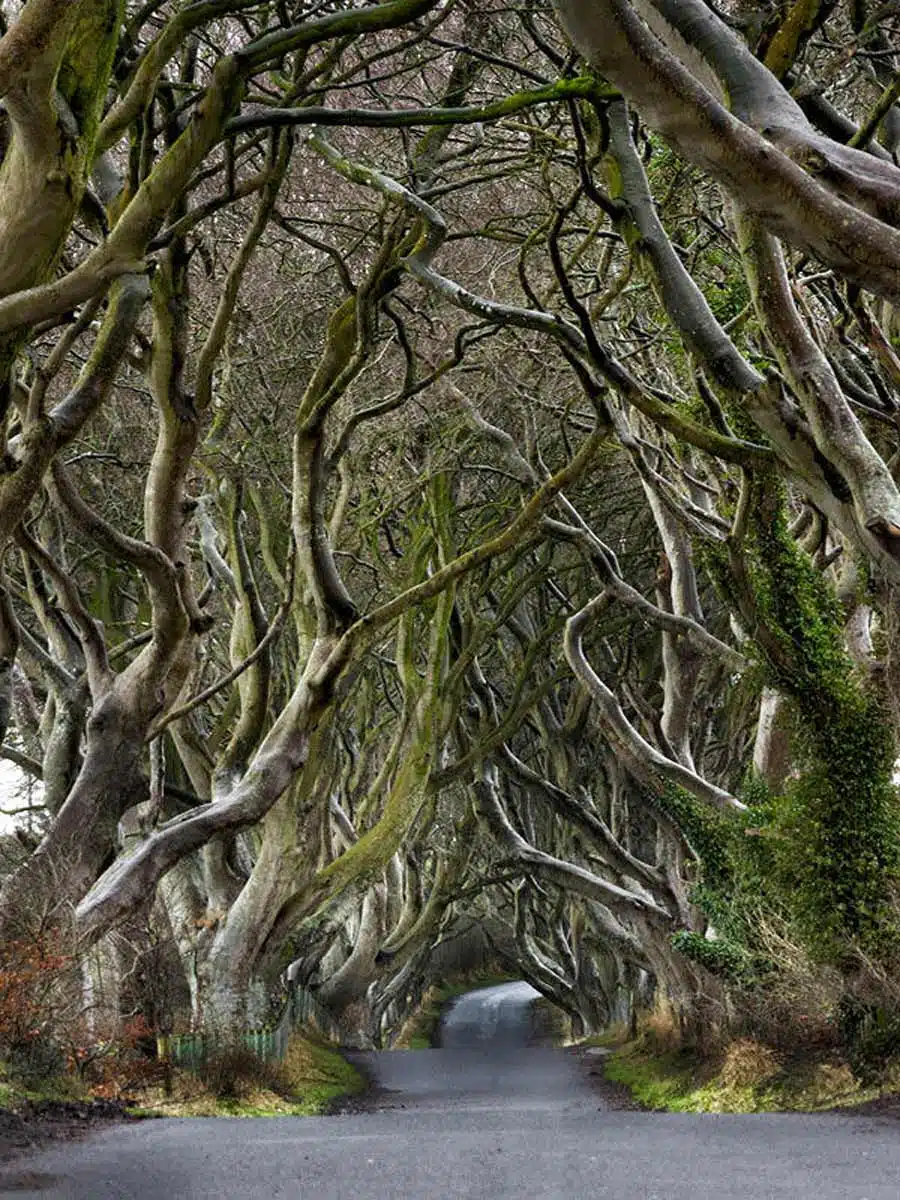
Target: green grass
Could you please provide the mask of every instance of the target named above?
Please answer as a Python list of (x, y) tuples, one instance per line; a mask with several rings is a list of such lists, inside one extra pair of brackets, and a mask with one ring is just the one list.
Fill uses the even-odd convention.
[(594, 1047), (612, 1049), (618, 1049), (625, 1045), (628, 1041), (627, 1027), (620, 1022), (609, 1027), (601, 1033), (577, 1039), (573, 1044), (585, 1048)]
[(654, 1054), (647, 1052), (622, 1050), (612, 1055), (604, 1065), (607, 1079), (628, 1087), (634, 1097), (648, 1109), (675, 1112), (701, 1112), (726, 1111), (739, 1112), (764, 1111), (752, 1088), (719, 1088), (713, 1080), (703, 1081), (701, 1065), (676, 1053)]
[(862, 1088), (845, 1064), (802, 1055), (782, 1062), (766, 1060), (767, 1050), (750, 1042), (734, 1044), (748, 1048), (741, 1061), (741, 1051), (729, 1050), (724, 1059), (709, 1061), (689, 1052), (656, 1049), (641, 1038), (616, 1050), (605, 1062), (606, 1078), (627, 1087), (637, 1101), (652, 1110), (675, 1112), (744, 1113), (791, 1111), (821, 1111), (865, 1103), (883, 1094), (878, 1088)]
[(171, 1096), (165, 1096), (160, 1088), (146, 1090), (133, 1110), (135, 1116), (223, 1116), (238, 1117), (305, 1116), (326, 1114), (338, 1099), (359, 1093), (367, 1087), (367, 1080), (333, 1046), (296, 1034), (291, 1040), (284, 1062), (276, 1069), (278, 1088), (261, 1073), (259, 1081), (246, 1080), (235, 1098), (218, 1098), (205, 1088), (197, 1077), (185, 1071), (175, 1070)]
[(325, 1112), (336, 1100), (362, 1092), (367, 1086), (367, 1079), (333, 1047), (304, 1038), (296, 1038), (292, 1041), (285, 1064), (298, 1098), (298, 1107), (303, 1115), (314, 1115)]
[(86, 1090), (75, 1076), (55, 1076), (33, 1083), (26, 1083), (15, 1077), (4, 1062), (0, 1062), (0, 1108), (14, 1109), (26, 1102), (37, 1103), (44, 1101), (74, 1101), (86, 1099)]
[[(338, 1099), (365, 1091), (367, 1080), (332, 1045), (296, 1034), (291, 1040), (284, 1063), (270, 1071), (261, 1069), (259, 1076), (242, 1080), (238, 1097), (225, 1099), (214, 1096), (196, 1076), (185, 1070), (174, 1069), (171, 1094), (167, 1096), (161, 1086), (153, 1086), (138, 1090), (130, 1114), (140, 1118), (170, 1116), (223, 1116), (246, 1117), (319, 1115), (328, 1112)], [(38, 1085), (27, 1086), (19, 1081), (0, 1062), (0, 1108), (16, 1109), (27, 1102), (88, 1100), (88, 1090), (74, 1077), (67, 1076), (45, 1080)]]

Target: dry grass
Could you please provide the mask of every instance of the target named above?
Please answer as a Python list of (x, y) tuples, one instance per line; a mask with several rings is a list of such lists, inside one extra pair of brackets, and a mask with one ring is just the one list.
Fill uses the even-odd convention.
[(206, 1088), (199, 1079), (188, 1072), (175, 1071), (170, 1095), (166, 1095), (161, 1088), (146, 1089), (135, 1097), (137, 1110), (143, 1115), (183, 1117), (306, 1115), (296, 1100), (290, 1100), (268, 1089), (247, 1087), (239, 1099), (224, 1099), (217, 1097)]
[(738, 1089), (761, 1086), (773, 1079), (780, 1073), (782, 1066), (781, 1058), (771, 1047), (749, 1038), (741, 1038), (731, 1043), (727, 1048), (724, 1060), (719, 1073), (719, 1080), (724, 1087), (731, 1089)]
[[(172, 1116), (238, 1116), (313, 1115), (325, 1112), (335, 1099), (363, 1090), (366, 1081), (333, 1047), (299, 1035), (293, 1035), (282, 1064), (245, 1063), (243, 1052), (233, 1061), (206, 1073), (207, 1082), (190, 1072), (174, 1069), (170, 1094), (158, 1087), (146, 1089), (135, 1096), (139, 1109), (147, 1115)], [(228, 1084), (223, 1094), (222, 1083)]]
[(886, 1073), (879, 1087), (864, 1087), (846, 1062), (829, 1049), (821, 1051), (808, 1048), (790, 1055), (753, 1038), (740, 1038), (729, 1044), (718, 1058), (706, 1058), (685, 1050), (658, 1050), (651, 1039), (643, 1035), (636, 1041), (624, 1045), (606, 1061), (607, 1077), (629, 1087), (636, 1099), (651, 1109), (687, 1112), (823, 1111), (860, 1105), (900, 1090), (900, 1067)]
[(836, 1014), (844, 992), (844, 983), (838, 971), (820, 963), (814, 963), (783, 921), (761, 916), (756, 927), (764, 955), (776, 966), (766, 984), (741, 997), (739, 1002), (744, 1027), (751, 1036), (789, 1052), (801, 1047), (833, 1047), (837, 1040)]
[(640, 1028), (642, 1037), (656, 1052), (664, 1053), (680, 1050), (682, 1042), (679, 1024), (671, 1004), (664, 998), (658, 997), (651, 1011), (642, 1016)]
[(198, 1075), (206, 1090), (218, 1099), (245, 1101), (252, 1095), (261, 1092), (271, 1093), (287, 1098), (292, 1094), (292, 1084), (287, 1071), (282, 1065), (265, 1061), (256, 1055), (249, 1047), (238, 1045), (223, 1048), (209, 1054)]
[(793, 1097), (796, 1107), (806, 1109), (819, 1109), (858, 1103), (869, 1098), (868, 1092), (860, 1088), (859, 1082), (848, 1065), (844, 1063), (825, 1063), (814, 1064), (807, 1081), (799, 1079), (793, 1092)]

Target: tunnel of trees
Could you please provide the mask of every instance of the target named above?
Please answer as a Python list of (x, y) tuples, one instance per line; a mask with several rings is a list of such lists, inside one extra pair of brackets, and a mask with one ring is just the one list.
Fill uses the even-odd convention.
[(590, 1031), (654, 1002), (668, 1004), (687, 1039), (803, 1017), (900, 1029), (900, 834), (895, 773), (900, 695), (900, 4), (875, 0), (383, 0), (15, 0), (0, 5), (0, 755), (16, 767), (5, 793), (0, 938), (8, 957), (44, 939), (79, 962), (79, 986), (112, 1008), (223, 1033), (264, 1023), (288, 977), (310, 991), (351, 1039), (389, 1039), (447, 955), (479, 929), (495, 956)]

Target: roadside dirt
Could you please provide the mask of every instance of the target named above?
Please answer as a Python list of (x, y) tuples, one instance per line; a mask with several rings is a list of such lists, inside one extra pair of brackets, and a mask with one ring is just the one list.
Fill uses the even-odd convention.
[(838, 1107), (828, 1111), (836, 1115), (874, 1117), (880, 1118), (900, 1123), (900, 1095), (893, 1093), (858, 1105)]
[(48, 1101), (33, 1103), (27, 1102), (16, 1110), (0, 1109), (0, 1163), (6, 1163), (26, 1151), (36, 1149), (50, 1141), (69, 1140), (83, 1136), (101, 1124), (130, 1119), (123, 1102), (102, 1100), (89, 1102), (68, 1102)]
[(626, 1086), (607, 1080), (604, 1069), (604, 1060), (611, 1051), (598, 1047), (583, 1047), (575, 1046), (569, 1048), (569, 1053), (576, 1056), (592, 1090), (604, 1101), (604, 1106), (614, 1111), (648, 1111), (645, 1106), (636, 1100)]

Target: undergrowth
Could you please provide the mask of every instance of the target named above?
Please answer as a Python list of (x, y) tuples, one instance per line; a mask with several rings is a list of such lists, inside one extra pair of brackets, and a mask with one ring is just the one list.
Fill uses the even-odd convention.
[(89, 1091), (78, 1078), (70, 1074), (55, 1075), (37, 1082), (24, 1082), (7, 1063), (0, 1061), (0, 1109), (16, 1109), (27, 1103), (36, 1104), (49, 1101), (69, 1102), (90, 1099)]
[(821, 1111), (867, 1103), (900, 1086), (900, 1066), (885, 1072), (880, 1087), (862, 1085), (846, 1062), (837, 1057), (821, 1059), (809, 1054), (786, 1056), (749, 1037), (732, 1042), (718, 1058), (705, 1059), (693, 1052), (656, 1046), (644, 1036), (619, 1048), (605, 1062), (606, 1077), (629, 1088), (636, 1100), (649, 1109), (673, 1112), (748, 1113), (790, 1111)]
[(319, 1115), (327, 1112), (338, 1099), (361, 1092), (366, 1086), (366, 1079), (332, 1046), (295, 1034), (291, 1039), (283, 1063), (267, 1064), (249, 1055), (212, 1063), (205, 1073), (205, 1079), (186, 1071), (174, 1070), (170, 1096), (160, 1088), (147, 1089), (136, 1096), (137, 1112), (145, 1116), (227, 1116), (250, 1117), (291, 1115), (296, 1116)]

